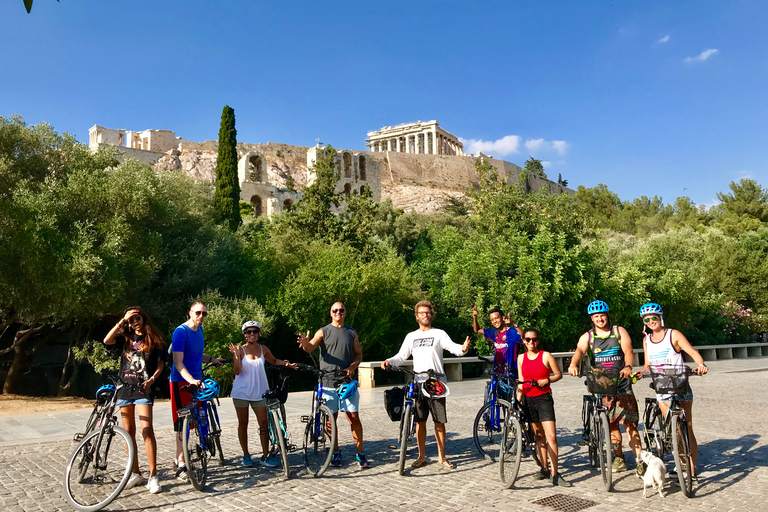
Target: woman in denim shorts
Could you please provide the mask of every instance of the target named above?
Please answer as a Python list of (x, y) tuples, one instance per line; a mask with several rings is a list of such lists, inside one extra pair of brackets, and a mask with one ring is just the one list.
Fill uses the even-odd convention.
[[(153, 404), (155, 393), (155, 383), (162, 373), (165, 366), (166, 352), (163, 348), (164, 343), (161, 335), (140, 307), (131, 307), (126, 309), (121, 319), (105, 337), (104, 342), (120, 360), (119, 367), (119, 385), (117, 391), (117, 404), (120, 408), (123, 427), (128, 431), (136, 446), (135, 435), (136, 431), (135, 412), (138, 412), (148, 461), (150, 478), (146, 488), (153, 494), (162, 491), (157, 474), (156, 457), (157, 447), (153, 427)], [(133, 474), (126, 485), (127, 489), (143, 483), (137, 456), (133, 469)]]

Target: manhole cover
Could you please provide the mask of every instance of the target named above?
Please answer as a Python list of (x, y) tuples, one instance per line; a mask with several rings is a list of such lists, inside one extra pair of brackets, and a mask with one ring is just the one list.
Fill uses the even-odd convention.
[(562, 494), (556, 494), (551, 496), (539, 499), (531, 503), (550, 507), (563, 512), (577, 512), (588, 508), (598, 504), (593, 501), (578, 498)]

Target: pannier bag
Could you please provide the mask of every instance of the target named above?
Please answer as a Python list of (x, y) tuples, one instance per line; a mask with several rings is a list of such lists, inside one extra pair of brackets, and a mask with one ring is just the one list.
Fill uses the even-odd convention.
[(391, 389), (385, 390), (385, 405), (386, 411), (391, 421), (400, 421), (402, 414), (406, 391), (406, 387), (396, 387)]

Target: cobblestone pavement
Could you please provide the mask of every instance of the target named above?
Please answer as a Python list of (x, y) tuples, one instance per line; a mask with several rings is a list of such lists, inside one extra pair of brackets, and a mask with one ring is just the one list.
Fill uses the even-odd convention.
[[(694, 379), (694, 422), (700, 447), (698, 466), (700, 480), (691, 499), (685, 498), (674, 483), (667, 486), (667, 498), (642, 498), (642, 481), (633, 475), (634, 461), (625, 445), (629, 471), (615, 475), (615, 490), (608, 494), (602, 489), (599, 474), (588, 468), (585, 448), (579, 448), (581, 395), (585, 389), (579, 380), (567, 377), (554, 385), (562, 472), (573, 488), (552, 488), (549, 483), (533, 480), (534, 464), (524, 458), (521, 474), (513, 490), (501, 489), (496, 464), (479, 458), (474, 449), (470, 435), (472, 422), (481, 402), (482, 380), (451, 384), (452, 396), (448, 398), (448, 453), (457, 469), (444, 471), (437, 462), (431, 427), (427, 448), (431, 463), (402, 477), (396, 471), (397, 454), (389, 446), (396, 436), (397, 424), (389, 421), (377, 398), (360, 412), (365, 428), (365, 449), (374, 466), (368, 470), (359, 470), (353, 460), (354, 448), (346, 421), (340, 417), (340, 440), (345, 456), (344, 468), (330, 468), (325, 477), (314, 479), (302, 474), (302, 458), (298, 452), (289, 455), (293, 476), (286, 481), (273, 470), (243, 468), (232, 413), (224, 423), (223, 447), (228, 464), (223, 467), (212, 461), (205, 492), (195, 491), (190, 484), (173, 480), (170, 467), (174, 447), (172, 430), (163, 425), (167, 415), (156, 413), (160, 474), (165, 492), (153, 496), (142, 487), (123, 492), (107, 510), (266, 510), (275, 511), (318, 510), (441, 510), (446, 511), (505, 510), (556, 510), (532, 502), (558, 493), (597, 502), (587, 511), (694, 510), (741, 511), (768, 510), (768, 441), (765, 428), (768, 418), (768, 358), (712, 363), (709, 376)], [(0, 446), (0, 503), (4, 512), (72, 510), (62, 495), (62, 477), (66, 461), (74, 446), (71, 441), (30, 440), (28, 435), (20, 435), (18, 444)], [(299, 406), (293, 404), (288, 415), (291, 440), (300, 443)], [(640, 403), (650, 391), (643, 382), (634, 387)], [(255, 417), (251, 424), (251, 450), (257, 449)], [(141, 441), (138, 450), (142, 469), (146, 471), (146, 459)], [(372, 396), (380, 396), (384, 390), (377, 387)], [(415, 458), (415, 447), (409, 455)]]

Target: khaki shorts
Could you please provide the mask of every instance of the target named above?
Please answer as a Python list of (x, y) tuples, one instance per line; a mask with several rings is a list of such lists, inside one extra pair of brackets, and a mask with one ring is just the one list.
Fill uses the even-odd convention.
[(250, 406), (253, 409), (260, 407), (266, 407), (266, 400), (253, 401), (235, 398), (232, 398), (232, 401), (235, 408), (246, 408)]

